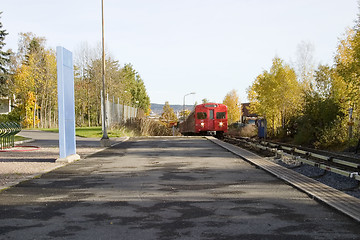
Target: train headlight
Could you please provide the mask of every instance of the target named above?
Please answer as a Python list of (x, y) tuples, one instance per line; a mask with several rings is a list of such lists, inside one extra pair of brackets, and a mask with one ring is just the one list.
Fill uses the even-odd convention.
[(223, 122), (219, 122), (219, 127), (223, 127)]
[(205, 122), (201, 122), (201, 127), (203, 128), (205, 124), (203, 123)]

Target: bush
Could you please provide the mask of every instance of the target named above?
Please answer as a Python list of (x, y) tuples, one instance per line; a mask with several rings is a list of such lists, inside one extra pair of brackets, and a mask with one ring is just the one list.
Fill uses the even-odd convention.
[(16, 108), (13, 111), (7, 114), (1, 114), (0, 117), (0, 122), (13, 122), (20, 123), (21, 119), (20, 121), (20, 115), (19, 110), (18, 112)]
[(246, 125), (234, 126), (230, 126), (228, 130), (228, 134), (231, 135), (235, 136), (248, 137), (253, 137), (257, 136), (257, 128), (255, 125), (251, 124), (244, 124)]
[[(172, 136), (173, 134), (172, 128), (167, 127), (167, 124), (164, 123), (160, 121), (156, 121), (151, 119), (145, 118), (141, 118), (143, 119), (134, 119), (130, 121), (130, 120), (126, 122), (125, 126), (135, 132), (136, 135), (141, 136)], [(178, 130), (177, 132), (176, 130), (175, 135), (179, 135)]]
[(334, 124), (322, 130), (318, 139), (319, 140), (314, 143), (315, 148), (327, 149), (336, 150), (340, 150), (345, 147), (346, 143), (348, 139), (348, 130), (347, 126), (342, 122), (346, 122), (339, 119), (338, 120), (335, 124)]
[(292, 125), (298, 128), (291, 130), (296, 133), (294, 140), (296, 144), (312, 145), (318, 147), (327, 146), (331, 145), (331, 141), (334, 141), (335, 145), (343, 139), (341, 128), (341, 122), (344, 117), (339, 104), (332, 98), (327, 98), (325, 99), (316, 94), (314, 95), (307, 95), (305, 98), (305, 103), (303, 111), (303, 115)]

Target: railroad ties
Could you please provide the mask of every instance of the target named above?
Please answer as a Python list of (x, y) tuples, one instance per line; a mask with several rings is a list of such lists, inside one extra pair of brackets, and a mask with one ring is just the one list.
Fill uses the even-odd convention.
[(213, 137), (207, 137), (207, 139), (217, 144), (245, 160), (253, 164), (283, 180), (298, 189), (304, 192), (313, 198), (319, 200), (352, 218), (359, 222), (360, 222), (360, 199), (356, 198), (319, 182), (315, 180), (300, 174), (263, 158), (249, 151), (225, 142), (219, 140)]

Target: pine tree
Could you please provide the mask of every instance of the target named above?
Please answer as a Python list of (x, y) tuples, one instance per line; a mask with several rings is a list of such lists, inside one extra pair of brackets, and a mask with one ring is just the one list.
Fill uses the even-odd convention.
[[(3, 51), (3, 47), (6, 45), (4, 41), (5, 41), (5, 36), (9, 34), (4, 30), (2, 28), (3, 26), (1, 21), (0, 23), (0, 96), (5, 96), (7, 93), (7, 88), (6, 83), (8, 76), (8, 72), (6, 67), (10, 60), (9, 59), (10, 52), (5, 52)], [(0, 12), (0, 18), (1, 20), (1, 16), (2, 12)]]

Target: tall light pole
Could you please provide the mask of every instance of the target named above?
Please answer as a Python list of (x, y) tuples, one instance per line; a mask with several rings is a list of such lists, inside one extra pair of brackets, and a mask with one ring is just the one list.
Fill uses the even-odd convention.
[(189, 93), (185, 95), (184, 94), (183, 101), (183, 120), (185, 120), (185, 97), (189, 95), (195, 94), (195, 92), (190, 92), (192, 93)]
[(103, 135), (101, 141), (102, 145), (107, 146), (109, 145), (109, 138), (107, 133), (106, 108), (106, 95), (105, 88), (106, 90), (105, 83), (105, 56), (104, 29), (104, 5), (103, 0), (101, 0), (102, 21), (102, 87), (103, 89), (102, 93), (103, 103), (103, 118), (102, 116), (103, 125), (102, 123), (103, 129), (102, 128)]

